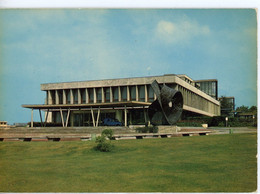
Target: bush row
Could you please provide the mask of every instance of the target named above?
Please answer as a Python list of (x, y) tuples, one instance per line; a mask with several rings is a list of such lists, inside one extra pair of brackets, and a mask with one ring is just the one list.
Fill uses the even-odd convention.
[[(46, 125), (46, 127), (62, 127), (62, 123), (47, 122)], [(36, 127), (41, 127), (41, 125), (42, 127), (41, 122), (33, 122), (33, 126)], [(28, 122), (27, 124), (30, 128), (31, 126), (31, 122)], [(44, 122), (43, 125), (44, 127)]]
[(142, 133), (158, 133), (158, 127), (154, 126), (148, 126), (150, 127), (147, 126), (145, 127), (139, 127), (135, 129), (137, 131), (135, 132)]
[[(226, 123), (225, 116), (216, 116), (214, 117), (194, 117), (188, 118), (185, 120), (181, 120), (178, 122), (177, 123), (178, 126), (191, 126), (198, 127), (202, 125), (200, 124), (208, 124), (209, 127), (214, 126), (222, 127), (226, 126)], [(247, 127), (252, 126), (256, 127), (257, 125), (257, 119), (247, 118), (249, 119), (243, 119), (235, 117), (229, 117), (228, 120), (228, 126), (233, 127)]]

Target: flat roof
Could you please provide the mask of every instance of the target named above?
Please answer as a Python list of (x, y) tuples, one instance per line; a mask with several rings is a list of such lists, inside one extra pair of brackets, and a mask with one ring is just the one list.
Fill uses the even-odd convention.
[(137, 106), (141, 107), (144, 106), (148, 106), (152, 103), (150, 102), (146, 102), (132, 101), (128, 101), (126, 102), (116, 102), (98, 103), (80, 104), (60, 104), (50, 105), (42, 104), (26, 105), (22, 105), (23, 108), (36, 109), (58, 109), (56, 110), (63, 109), (67, 109), (71, 108), (71, 109), (75, 108), (79, 109), (88, 108), (101, 108), (120, 107), (133, 107)]
[(49, 83), (41, 84), (41, 90), (45, 91), (48, 90), (70, 89), (80, 88), (107, 87), (121, 86), (142, 85), (150, 84), (155, 80), (156, 80), (160, 83), (175, 82), (176, 79), (182, 79), (178, 76), (173, 74), (173, 75), (150, 76), (144, 77), (121, 78), (117, 79), (102, 79), (98, 80), (80, 81), (69, 82)]
[(194, 80), (195, 83), (200, 82), (204, 82), (215, 81), (219, 81), (216, 79), (207, 79), (203, 80)]
[(42, 83), (41, 85), (49, 84), (53, 84), (68, 83), (77, 83), (86, 82), (101, 81), (117, 80), (131, 79), (142, 78), (162, 77), (167, 76), (179, 76), (175, 74), (163, 74), (165, 75), (160, 75), (148, 76), (132, 77), (118, 78), (102, 79), (85, 80), (78, 81), (74, 81), (60, 82)]

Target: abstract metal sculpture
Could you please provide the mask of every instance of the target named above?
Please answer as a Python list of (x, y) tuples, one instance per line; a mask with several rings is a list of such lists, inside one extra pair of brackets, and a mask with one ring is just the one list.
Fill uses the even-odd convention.
[(149, 119), (150, 117), (151, 124), (156, 125), (169, 125), (167, 124), (174, 125), (178, 121), (182, 113), (183, 109), (183, 100), (182, 93), (165, 85), (162, 86), (161, 89), (157, 81), (155, 79), (151, 85), (157, 97), (157, 99), (149, 106), (148, 111)]

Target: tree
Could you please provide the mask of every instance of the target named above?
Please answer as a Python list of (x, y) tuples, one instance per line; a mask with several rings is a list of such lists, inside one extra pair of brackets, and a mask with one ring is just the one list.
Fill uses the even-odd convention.
[(243, 113), (252, 113), (250, 114), (254, 115), (255, 119), (257, 116), (257, 107), (255, 106), (251, 106), (250, 108), (247, 106), (242, 105), (242, 106), (236, 108), (236, 114)]
[(257, 107), (255, 106), (251, 106), (249, 109), (249, 111), (256, 115), (257, 115)]
[(251, 112), (249, 110), (249, 107), (247, 106), (242, 105), (242, 106), (236, 108), (236, 112), (243, 113)]

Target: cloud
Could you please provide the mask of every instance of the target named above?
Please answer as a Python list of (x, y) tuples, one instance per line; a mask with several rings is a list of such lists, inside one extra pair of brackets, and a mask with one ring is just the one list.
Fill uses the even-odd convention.
[(186, 19), (179, 22), (173, 22), (169, 21), (161, 20), (158, 22), (155, 30), (155, 34), (157, 38), (161, 41), (166, 42), (164, 43), (174, 44), (182, 42), (188, 43), (193, 37), (200, 36), (209, 35), (210, 31), (209, 27), (207, 26), (200, 25), (195, 21), (191, 21), (188, 19)]

